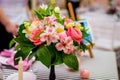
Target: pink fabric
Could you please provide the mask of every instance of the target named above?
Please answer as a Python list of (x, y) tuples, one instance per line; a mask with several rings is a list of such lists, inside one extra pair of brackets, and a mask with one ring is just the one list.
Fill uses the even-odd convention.
[(16, 52), (11, 49), (9, 51), (8, 49), (4, 49), (0, 54), (0, 55), (5, 57), (9, 57), (14, 53)]
[[(28, 61), (27, 57), (23, 62), (23, 70), (25, 71), (29, 69), (29, 68), (32, 64), (35, 59), (34, 58)], [(18, 65), (14, 65), (14, 58), (11, 58), (7, 60), (7, 64), (8, 64), (13, 67), (17, 69), (18, 69)]]
[[(7, 57), (8, 59), (6, 62), (7, 64), (15, 68), (16, 69), (18, 69), (18, 65), (14, 65), (14, 57), (15, 51), (13, 49), (7, 50), (9, 49), (3, 49), (5, 50), (1, 52), (0, 55), (1, 56)], [(35, 58), (32, 58), (32, 59), (28, 61), (27, 57), (23, 62), (24, 63), (23, 66), (23, 70), (25, 71), (29, 69), (29, 68), (35, 60)]]

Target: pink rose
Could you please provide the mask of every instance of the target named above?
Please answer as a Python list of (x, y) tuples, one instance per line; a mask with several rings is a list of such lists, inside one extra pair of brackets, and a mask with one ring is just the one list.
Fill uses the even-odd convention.
[(69, 37), (70, 35), (72, 39), (78, 42), (79, 45), (82, 40), (82, 35), (81, 31), (80, 31), (75, 28), (68, 28), (67, 32), (66, 32)]
[(35, 46), (36, 44), (36, 46), (41, 44), (42, 42), (40, 39), (40, 35), (41, 29), (37, 28), (39, 29), (33, 30), (33, 31), (30, 35), (30, 41), (34, 43)]

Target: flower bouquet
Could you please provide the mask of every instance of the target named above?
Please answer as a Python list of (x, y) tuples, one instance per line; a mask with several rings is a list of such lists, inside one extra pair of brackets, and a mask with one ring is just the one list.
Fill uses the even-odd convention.
[(10, 45), (13, 45), (13, 42), (17, 43), (16, 47), (15, 45), (15, 50), (17, 51), (14, 57), (14, 63), (18, 65), (19, 57), (22, 57), (23, 61), (26, 57), (30, 60), (32, 57), (36, 57), (36, 60), (41, 61), (45, 66), (49, 68), (51, 67), (50, 75), (49, 79), (52, 80), (56, 79), (55, 78), (54, 70), (54, 66), (57, 65), (64, 63), (65, 64), (69, 67), (75, 70), (79, 70), (78, 60), (77, 57), (76, 53), (80, 51), (80, 50), (84, 51), (87, 50), (86, 44), (84, 44), (84, 40), (88, 41), (91, 45), (92, 44), (86, 37), (88, 36), (87, 31), (89, 31), (80, 25), (82, 24), (76, 23), (78, 22), (71, 20), (73, 19), (66, 18), (60, 14), (60, 10), (59, 7), (55, 7), (54, 4), (54, 2), (50, 1), (52, 2), (48, 5), (41, 5), (39, 9), (34, 11), (35, 16), (32, 22), (26, 21), (22, 24), (21, 24), (19, 28), (18, 35), (11, 41)]

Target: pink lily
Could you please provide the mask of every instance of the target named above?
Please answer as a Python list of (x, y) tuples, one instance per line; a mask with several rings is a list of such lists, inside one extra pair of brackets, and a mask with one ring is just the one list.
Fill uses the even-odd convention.
[(55, 46), (58, 51), (62, 51), (63, 49), (64, 53), (69, 54), (73, 52), (73, 42), (72, 38), (68, 36), (69, 37), (64, 37), (64, 40), (63, 38), (59, 40), (61, 41), (55, 45), (57, 46)]
[(47, 45), (50, 45), (53, 41), (53, 43), (58, 42), (58, 36), (56, 32), (55, 34), (55, 28), (53, 27), (47, 27), (45, 33), (43, 33), (40, 35), (41, 39), (41, 41), (45, 42), (46, 40)]

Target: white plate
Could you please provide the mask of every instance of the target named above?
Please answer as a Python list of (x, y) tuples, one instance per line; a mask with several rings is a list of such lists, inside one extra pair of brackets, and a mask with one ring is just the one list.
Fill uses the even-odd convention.
[(0, 57), (0, 63), (7, 65), (8, 65), (6, 62), (9, 58), (1, 56)]
[[(36, 80), (36, 75), (30, 72), (23, 72), (23, 80)], [(14, 74), (9, 75), (6, 80), (18, 80), (18, 73), (14, 73)]]

